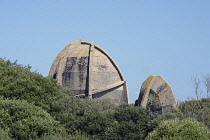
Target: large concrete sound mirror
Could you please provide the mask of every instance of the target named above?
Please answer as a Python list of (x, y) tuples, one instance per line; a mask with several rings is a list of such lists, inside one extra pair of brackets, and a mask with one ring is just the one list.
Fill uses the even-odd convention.
[(129, 103), (129, 96), (127, 84), (119, 68), (113, 59), (103, 50), (92, 42), (93, 43), (83, 42), (82, 40), (78, 40), (73, 44), (67, 45), (58, 55), (54, 61), (52, 65), (50, 70), (49, 75), (55, 79), (57, 79), (59, 84), (63, 86), (71, 88), (74, 92), (76, 96), (83, 96), (91, 98), (109, 99), (116, 104)]

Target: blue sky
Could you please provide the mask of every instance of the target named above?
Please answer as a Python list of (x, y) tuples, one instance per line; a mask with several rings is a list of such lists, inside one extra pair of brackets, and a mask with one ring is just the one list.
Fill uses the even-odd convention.
[(0, 57), (5, 57), (13, 61), (17, 59), (19, 63), (25, 65), (29, 64), (42, 75), (47, 76), (51, 65), (57, 54), (67, 45), (73, 43), (78, 39), (89, 42), (93, 41), (111, 55), (117, 63), (129, 85), (131, 104), (138, 98), (140, 88), (143, 81), (150, 75), (158, 75), (163, 76), (172, 87), (177, 100), (185, 100), (189, 97), (195, 97), (191, 77), (197, 75), (202, 79), (201, 77), (210, 73), (210, 0), (175, 0), (171, 1), (167, 0), (108, 0), (101, 1), (97, 0), (38, 0), (34, 1), (22, 0), (0, 0)]

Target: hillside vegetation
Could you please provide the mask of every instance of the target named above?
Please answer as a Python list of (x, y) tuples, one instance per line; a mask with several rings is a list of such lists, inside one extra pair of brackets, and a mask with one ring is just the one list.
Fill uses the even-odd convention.
[(176, 109), (170, 109), (162, 115), (147, 111), (143, 108), (125, 104), (118, 106), (116, 106), (107, 100), (101, 100), (81, 99), (74, 96), (70, 89), (64, 88), (57, 85), (57, 81), (48, 77), (44, 77), (40, 74), (35, 72), (31, 72), (31, 66), (23, 66), (5, 59), (0, 58), (0, 139), (5, 140), (15, 139), (20, 140), (34, 139), (37, 140), (67, 140), (71, 139), (80, 140), (96, 139), (100, 140), (129, 140), (150, 139), (159, 140), (173, 139), (206, 140), (210, 138), (210, 99), (206, 98), (205, 99), (182, 102)]

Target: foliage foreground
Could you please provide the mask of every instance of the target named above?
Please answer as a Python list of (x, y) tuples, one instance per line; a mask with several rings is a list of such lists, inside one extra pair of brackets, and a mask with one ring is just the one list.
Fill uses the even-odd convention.
[(152, 139), (156, 140), (161, 139), (193, 139), (204, 140), (209, 139), (209, 129), (210, 119), (209, 115), (210, 103), (209, 99), (203, 99), (199, 101), (187, 101), (180, 104), (177, 110), (170, 110), (161, 115), (146, 110), (140, 107), (135, 107), (132, 103), (131, 105), (125, 104), (118, 106), (116, 106), (107, 100), (100, 100), (82, 99), (75, 97), (70, 89), (61, 88), (61, 87), (57, 85), (57, 81), (47, 77), (43, 77), (42, 75), (35, 72), (31, 72), (30, 66), (25, 67), (14, 62), (0, 58), (0, 139), (3, 140), (11, 139), (24, 140), (28, 139), (43, 140), (67, 140), (71, 139), (76, 140), (83, 140), (96, 139), (107, 140), (135, 140)]
[(187, 119), (181, 120), (177, 119), (174, 119), (170, 120), (163, 121), (159, 124), (158, 128), (149, 134), (148, 138), (154, 140), (193, 140), (209, 140), (210, 138), (210, 132), (208, 128), (194, 119)]
[(57, 132), (61, 133), (65, 133), (65, 128), (60, 125), (58, 121), (55, 120), (50, 116), (51, 115), (41, 108), (32, 104), (31, 104), (24, 100), (16, 100), (0, 99), (0, 124), (1, 128), (5, 130), (8, 134), (10, 136), (13, 138), (18, 139), (28, 139), (33, 138), (31, 139), (36, 139), (40, 137), (46, 133), (53, 133)]

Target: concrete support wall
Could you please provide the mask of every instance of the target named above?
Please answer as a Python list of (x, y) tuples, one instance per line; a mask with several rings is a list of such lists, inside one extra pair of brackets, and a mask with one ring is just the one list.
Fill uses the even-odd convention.
[(175, 108), (177, 103), (176, 102), (171, 86), (160, 76), (149, 76), (143, 83), (140, 92), (138, 100), (136, 101), (136, 105), (141, 106), (149, 110), (154, 111), (159, 111), (161, 112), (170, 107)]

